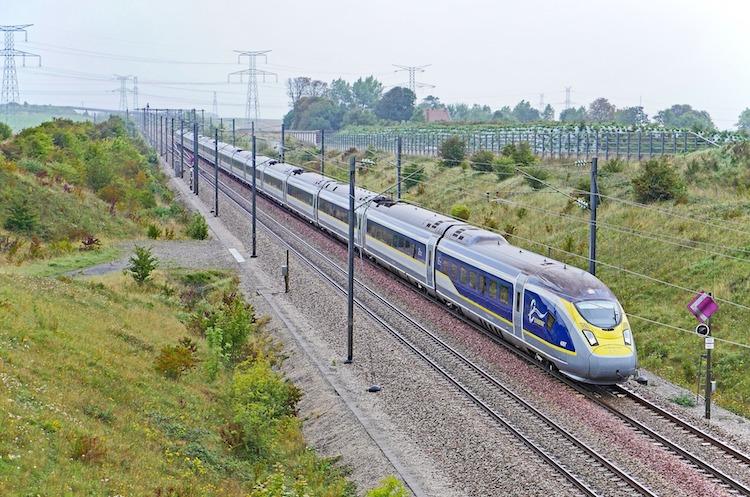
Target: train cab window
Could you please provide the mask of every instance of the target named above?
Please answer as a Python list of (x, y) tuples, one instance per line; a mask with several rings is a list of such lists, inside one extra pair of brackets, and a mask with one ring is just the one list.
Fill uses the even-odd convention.
[(494, 280), (490, 280), (489, 287), (489, 294), (490, 298), (494, 299), (497, 295), (497, 282)]
[(550, 313), (548, 313), (545, 324), (548, 331), (551, 331), (555, 323), (555, 317)]
[(509, 288), (503, 285), (500, 285), (499, 294), (499, 298), (500, 302), (504, 304), (508, 304), (509, 302)]
[(475, 290), (479, 289), (478, 288), (477, 283), (477, 276), (475, 272), (470, 270), (469, 275), (470, 287)]
[(461, 267), (460, 270), (460, 282), (464, 285), (466, 285), (468, 281), (467, 282), (468, 278), (467, 271), (465, 268)]

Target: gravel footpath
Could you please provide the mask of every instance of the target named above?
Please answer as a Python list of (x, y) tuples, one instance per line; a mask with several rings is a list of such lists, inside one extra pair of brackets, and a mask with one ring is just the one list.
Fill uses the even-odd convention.
[[(697, 471), (664, 449), (658, 447), (582, 397), (565, 388), (548, 376), (498, 347), (470, 327), (448, 315), (444, 310), (425, 302), (422, 297), (396, 283), (381, 271), (359, 264), (357, 276), (373, 283), (376, 288), (387, 289), (388, 296), (402, 301), (403, 307), (438, 329), (448, 333), (444, 337), (459, 345), (495, 374), (518, 387), (517, 393), (553, 413), (583, 440), (607, 454), (640, 480), (649, 484), (655, 491), (665, 494), (700, 495), (721, 495), (725, 491), (709, 482)], [(327, 253), (343, 261), (345, 247), (320, 234), (288, 214), (278, 211), (273, 215), (320, 247)], [(669, 430), (667, 437), (684, 446), (685, 433)], [(268, 202), (259, 200), (259, 208), (268, 210)], [(642, 464), (647, 459), (651, 464)]]
[[(341, 365), (345, 344), (345, 298), (292, 257), (291, 264), (291, 293), (278, 298), (293, 305), (310, 323), (304, 338), (310, 342), (323, 363), (328, 364), (347, 387), (347, 392), (358, 406), (387, 429), (386, 435), (405, 463), (417, 477), (427, 495), (467, 495), (471, 496), (502, 495), (576, 495), (575, 491), (553, 470), (539, 459), (517, 440), (480, 412), (478, 408), (383, 330), (357, 311), (355, 315), (355, 364), (346, 366)], [(284, 261), (284, 251), (260, 229), (257, 269), (270, 276), (276, 290), (281, 287), (280, 268)], [(249, 246), (249, 218), (222, 195), (220, 209), (222, 223)], [(200, 198), (208, 205), (213, 205), (213, 190), (203, 181)], [(385, 389), (376, 396), (365, 391), (373, 383), (381, 384)], [(344, 452), (344, 463), (356, 465), (357, 454), (350, 458)]]

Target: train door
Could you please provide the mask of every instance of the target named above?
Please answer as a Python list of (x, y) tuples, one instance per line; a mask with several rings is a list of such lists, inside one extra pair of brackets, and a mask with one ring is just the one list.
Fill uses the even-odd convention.
[(523, 323), (524, 305), (523, 301), (524, 291), (524, 287), (527, 279), (527, 275), (520, 273), (517, 277), (514, 285), (513, 306), (513, 316), (514, 334), (519, 340), (523, 340)]
[(426, 286), (433, 289), (435, 288), (434, 275), (434, 262), (436, 241), (436, 237), (432, 237), (427, 241), (426, 248)]

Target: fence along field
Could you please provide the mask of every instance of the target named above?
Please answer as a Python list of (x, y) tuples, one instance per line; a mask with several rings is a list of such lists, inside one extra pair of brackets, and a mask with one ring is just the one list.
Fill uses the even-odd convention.
[(682, 154), (718, 146), (722, 144), (743, 139), (739, 134), (707, 136), (687, 130), (617, 129), (573, 129), (569, 127), (523, 127), (496, 129), (479, 129), (471, 131), (458, 127), (438, 130), (378, 130), (370, 132), (327, 132), (303, 130), (289, 130), (286, 134), (304, 143), (319, 146), (323, 139), (328, 150), (340, 150), (373, 148), (377, 150), (396, 153), (397, 138), (401, 136), (403, 153), (407, 155), (436, 156), (443, 141), (452, 136), (459, 136), (465, 140), (468, 154), (481, 150), (487, 150), (499, 153), (505, 145), (525, 142), (529, 144), (534, 154), (543, 158), (588, 158), (596, 156), (606, 159), (614, 157), (630, 160), (641, 160), (656, 156)]

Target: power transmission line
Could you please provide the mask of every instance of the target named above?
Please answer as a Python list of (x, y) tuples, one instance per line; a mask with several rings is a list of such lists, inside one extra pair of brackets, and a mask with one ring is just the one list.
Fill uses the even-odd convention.
[(435, 86), (427, 83), (417, 82), (416, 79), (416, 72), (425, 72), (425, 68), (431, 66), (431, 64), (420, 66), (406, 66), (394, 64), (392, 66), (400, 68), (394, 72), (401, 72), (405, 71), (409, 73), (408, 87), (416, 96), (416, 87), (421, 87), (434, 88)]
[(258, 84), (257, 80), (260, 75), (265, 83), (266, 76), (273, 76), (278, 81), (277, 74), (268, 71), (257, 69), (257, 57), (263, 57), (264, 61), (268, 61), (266, 55), (271, 50), (265, 50), (263, 51), (235, 51), (238, 55), (238, 63), (244, 57), (248, 57), (248, 68), (246, 69), (234, 72), (228, 75), (228, 82), (233, 75), (239, 75), (241, 83), (244, 75), (248, 76), (246, 104), (246, 119), (257, 121), (259, 116)]
[(565, 87), (565, 104), (564, 102), (565, 109), (570, 109), (572, 104), (571, 99), (571, 91), (572, 87), (568, 86), (569, 87)]
[(4, 47), (1, 53), (4, 57), (2, 90), (0, 94), (0, 104), (4, 104), (6, 113), (11, 112), (11, 103), (19, 103), (20, 97), (15, 60), (16, 57), (21, 57), (24, 65), (27, 57), (37, 57), (41, 66), (41, 58), (39, 55), (14, 49), (15, 35), (16, 32), (23, 32), (25, 36), (25, 41), (28, 41), (28, 34), (26, 29), (34, 24), (27, 24), (25, 25), (0, 25), (0, 31), (4, 33)]

